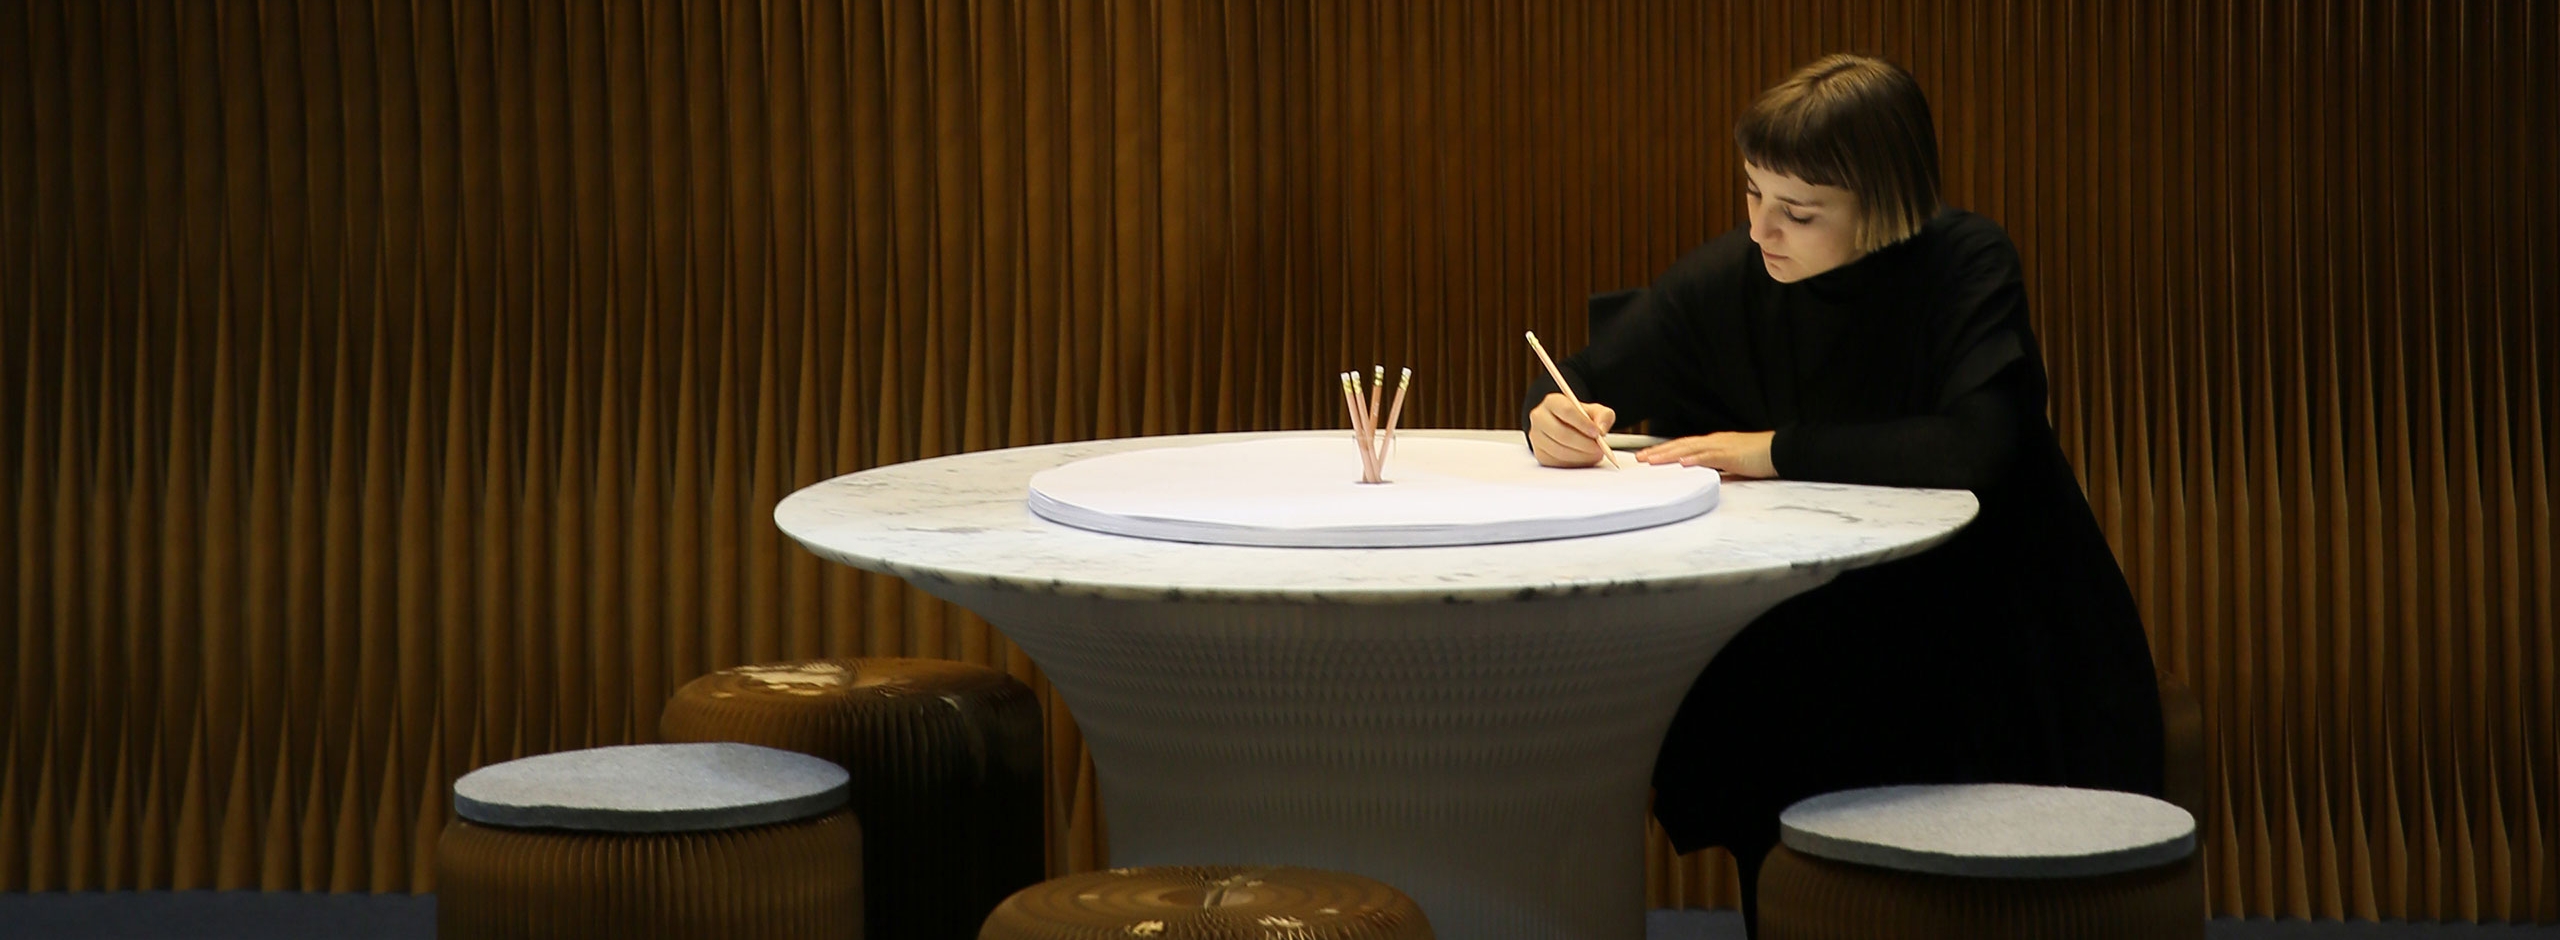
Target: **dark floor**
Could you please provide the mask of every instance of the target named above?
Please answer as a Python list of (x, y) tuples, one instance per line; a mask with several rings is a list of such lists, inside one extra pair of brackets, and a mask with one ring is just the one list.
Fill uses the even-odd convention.
[[(2219, 919), (2208, 923), (2207, 940), (2525, 940), (2529, 938), (2560, 938), (2560, 927), (2490, 927), (2470, 925), (2415, 925), (2396, 923)], [(1725, 911), (1686, 911), (1656, 910), (1648, 918), (1647, 940), (1741, 940), (1743, 935), (1738, 914)]]
[(431, 940), (435, 937), (433, 896), (190, 891), (0, 894), (0, 940), (304, 940), (311, 937), (339, 940)]
[[(425, 940), (434, 936), (433, 896), (262, 893), (250, 892), (149, 892), (145, 893), (0, 894), (0, 940), (306, 940)], [(2524, 940), (2528, 938), (2560, 938), (2560, 927), (2499, 927), (2247, 920), (2217, 920), (2208, 927), (2208, 940)], [(1647, 940), (1741, 940), (1740, 918), (1729, 911), (1653, 911), (1648, 919)]]

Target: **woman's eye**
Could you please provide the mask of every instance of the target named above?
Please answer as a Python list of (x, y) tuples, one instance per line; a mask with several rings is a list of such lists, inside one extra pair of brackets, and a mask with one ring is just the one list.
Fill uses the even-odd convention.
[(1799, 224), (1803, 224), (1812, 221), (1812, 217), (1803, 216), (1799, 216), (1791, 212), (1781, 212), (1788, 221)]

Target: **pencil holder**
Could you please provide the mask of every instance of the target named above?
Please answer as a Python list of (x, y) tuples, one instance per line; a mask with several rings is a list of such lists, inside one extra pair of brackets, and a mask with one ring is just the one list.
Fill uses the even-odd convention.
[(1380, 426), (1380, 408), (1384, 395), (1385, 368), (1380, 365), (1374, 366), (1373, 378), (1367, 390), (1362, 390), (1357, 370), (1341, 372), (1339, 376), (1354, 438), (1358, 446), (1362, 469), (1359, 481), (1364, 484), (1385, 484), (1384, 463), (1392, 453), (1395, 428), (1412, 379), (1412, 369), (1403, 367), (1392, 405), (1385, 409), (1385, 424)]

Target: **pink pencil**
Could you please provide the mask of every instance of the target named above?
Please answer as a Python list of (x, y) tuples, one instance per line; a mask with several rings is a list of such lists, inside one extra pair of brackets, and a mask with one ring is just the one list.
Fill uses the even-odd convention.
[[(1381, 364), (1374, 366), (1375, 372), (1369, 389), (1368, 404), (1368, 428), (1374, 436), (1379, 430), (1379, 410), (1384, 394), (1383, 384), (1385, 367)], [(1380, 467), (1381, 473), (1383, 469), (1382, 463)]]
[(1408, 367), (1401, 369), (1399, 384), (1387, 417), (1381, 449), (1381, 471), (1384, 459), (1392, 453), (1399, 416), (1412, 376), (1412, 370)]
[(1359, 447), (1363, 470), (1362, 482), (1377, 482), (1378, 474), (1376, 456), (1373, 452), (1370, 432), (1364, 420), (1366, 408), (1363, 402), (1355, 372), (1346, 371), (1339, 375), (1355, 441)]

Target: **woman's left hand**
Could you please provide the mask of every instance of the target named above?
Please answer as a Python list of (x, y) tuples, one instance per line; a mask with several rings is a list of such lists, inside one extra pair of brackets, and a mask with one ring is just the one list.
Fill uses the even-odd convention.
[(1770, 450), (1774, 435), (1773, 431), (1754, 432), (1718, 432), (1705, 435), (1678, 438), (1638, 451), (1636, 459), (1649, 464), (1679, 464), (1687, 466), (1707, 466), (1733, 476), (1748, 478), (1774, 478), (1778, 475), (1771, 461)]

